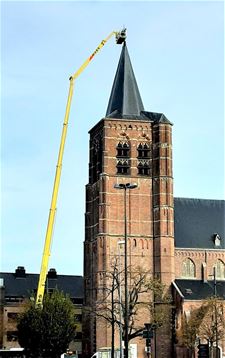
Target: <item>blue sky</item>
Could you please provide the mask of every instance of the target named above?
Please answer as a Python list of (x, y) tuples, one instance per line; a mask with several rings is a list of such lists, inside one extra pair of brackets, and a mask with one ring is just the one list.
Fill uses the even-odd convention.
[[(145, 109), (149, 111), (163, 112), (173, 124), (174, 190), (175, 196), (220, 199), (224, 199), (224, 56), (224, 14), (222, 2), (186, 2), (182, 1), (148, 2), (53, 2), (9, 2), (1, 2), (2, 29), (1, 34), (1, 116), (1, 185), (1, 271), (14, 271), (18, 265), (25, 266), (28, 272), (39, 272), (47, 222), (59, 144), (69, 83), (68, 79), (111, 31), (127, 27), (127, 45)], [(112, 38), (76, 82), (65, 151), (52, 249), (49, 267), (55, 267), (60, 274), (82, 274), (83, 268), (84, 216), (85, 206), (85, 185), (88, 181), (88, 149), (89, 141), (88, 130), (105, 115), (108, 101), (121, 49)]]

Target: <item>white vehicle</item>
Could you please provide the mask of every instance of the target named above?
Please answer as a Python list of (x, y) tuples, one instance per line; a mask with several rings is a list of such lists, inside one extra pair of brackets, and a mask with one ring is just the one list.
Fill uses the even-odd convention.
[[(91, 358), (111, 358), (111, 347), (102, 347), (104, 348), (100, 348), (99, 351), (94, 354)], [(120, 351), (117, 349), (115, 349), (114, 356), (114, 358), (119, 358), (120, 356)]]
[[(111, 358), (111, 347), (102, 347), (104, 348), (99, 348), (99, 351), (94, 354), (91, 358)], [(130, 344), (129, 347), (129, 358), (137, 358), (137, 344)], [(116, 348), (115, 348), (114, 354), (114, 358), (120, 358), (120, 349)]]

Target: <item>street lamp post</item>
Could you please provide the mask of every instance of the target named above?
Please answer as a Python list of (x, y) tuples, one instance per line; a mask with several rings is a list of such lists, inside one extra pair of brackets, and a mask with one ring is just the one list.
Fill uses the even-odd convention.
[(119, 328), (120, 338), (120, 358), (123, 358), (123, 348), (122, 331), (122, 304), (121, 287), (121, 250), (121, 246), (125, 244), (125, 241), (119, 241), (118, 243), (119, 253), (118, 251), (119, 257), (119, 278), (118, 276), (119, 282), (119, 316), (120, 324)]
[(214, 266), (213, 269), (213, 275), (209, 275), (213, 277), (213, 287), (215, 303), (214, 310), (214, 318), (215, 322), (214, 324), (215, 330), (216, 348), (216, 358), (218, 357), (218, 325), (217, 308), (217, 287), (216, 270), (216, 266)]
[(115, 184), (114, 187), (116, 189), (120, 189), (124, 190), (124, 240), (125, 238), (124, 249), (125, 252), (124, 257), (124, 269), (125, 289), (125, 298), (124, 327), (125, 332), (124, 343), (125, 345), (124, 358), (128, 358), (128, 287), (127, 266), (127, 219), (126, 200), (127, 196), (126, 193), (128, 189), (133, 189), (137, 188), (137, 184), (135, 183), (124, 183), (126, 184), (120, 183), (122, 184)]
[(218, 357), (218, 330), (217, 313), (217, 287), (216, 272), (216, 268), (214, 265), (213, 270), (214, 287), (215, 309), (215, 326), (216, 332), (215, 330), (216, 346), (216, 358)]

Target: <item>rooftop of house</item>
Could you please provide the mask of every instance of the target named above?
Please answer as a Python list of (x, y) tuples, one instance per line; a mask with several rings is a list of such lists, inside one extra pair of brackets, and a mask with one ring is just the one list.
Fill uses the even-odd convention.
[[(38, 274), (26, 273), (26, 272), (23, 266), (19, 266), (14, 273), (9, 273), (1, 272), (0, 277), (2, 280), (1, 284), (5, 289), (5, 297), (24, 297), (22, 298), (30, 297), (37, 292), (37, 288), (39, 276)], [(65, 275), (58, 275), (55, 269), (50, 269), (48, 273), (46, 282), (46, 286), (48, 290), (52, 290), (57, 288), (59, 291), (63, 291), (64, 293), (69, 295), (73, 301), (77, 299), (82, 299), (84, 294), (83, 291), (83, 276)]]
[[(175, 282), (175, 286), (177, 286), (179, 290), (179, 294), (182, 295), (184, 300), (200, 300), (209, 298), (214, 296), (215, 292), (214, 282), (213, 280), (209, 281), (198, 280), (180, 279), (176, 279)], [(216, 290), (217, 296), (223, 299), (225, 299), (225, 281), (216, 281)]]
[(225, 201), (223, 200), (195, 199), (183, 198), (175, 198), (174, 201), (175, 234), (175, 248), (213, 249), (225, 249)]

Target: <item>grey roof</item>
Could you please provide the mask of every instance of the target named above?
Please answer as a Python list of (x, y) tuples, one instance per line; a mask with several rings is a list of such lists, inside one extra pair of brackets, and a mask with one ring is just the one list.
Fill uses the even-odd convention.
[(137, 84), (127, 48), (126, 43), (124, 43), (121, 54), (119, 62), (113, 84), (106, 114), (106, 118), (133, 119), (143, 119), (151, 122), (158, 123), (171, 123), (166, 117), (163, 113), (159, 113), (151, 112), (144, 111), (144, 107), (142, 101)]
[[(38, 274), (26, 273), (21, 275), (14, 273), (5, 272), (1, 272), (0, 276), (3, 280), (3, 285), (5, 288), (5, 296), (10, 297), (29, 297), (36, 292), (38, 283), (39, 276)], [(56, 278), (48, 278), (46, 282), (48, 289), (56, 288), (61, 291), (68, 295), (72, 298), (83, 298), (83, 276), (63, 275), (56, 275)]]
[[(175, 245), (177, 248), (216, 249), (225, 249), (225, 201), (223, 200), (193, 199), (185, 198), (175, 198), (174, 201), (175, 231)], [(215, 234), (218, 234), (220, 238), (220, 246), (215, 246)]]
[(140, 114), (143, 119), (147, 119), (154, 123), (155, 124), (165, 123), (172, 124), (163, 113), (151, 112), (143, 111), (142, 110)]
[[(201, 280), (191, 280), (177, 279), (176, 278), (175, 283), (178, 287), (185, 300), (197, 300), (206, 299), (213, 296), (214, 294), (214, 282), (212, 281), (207, 281), (205, 282)], [(221, 298), (225, 299), (225, 281), (217, 281), (216, 285), (217, 295)]]
[(127, 116), (132, 119), (132, 116), (139, 117), (141, 112), (144, 108), (139, 91), (131, 63), (126, 44), (124, 43), (121, 54), (115, 77), (111, 93), (107, 110), (106, 117), (125, 118), (122, 116)]

